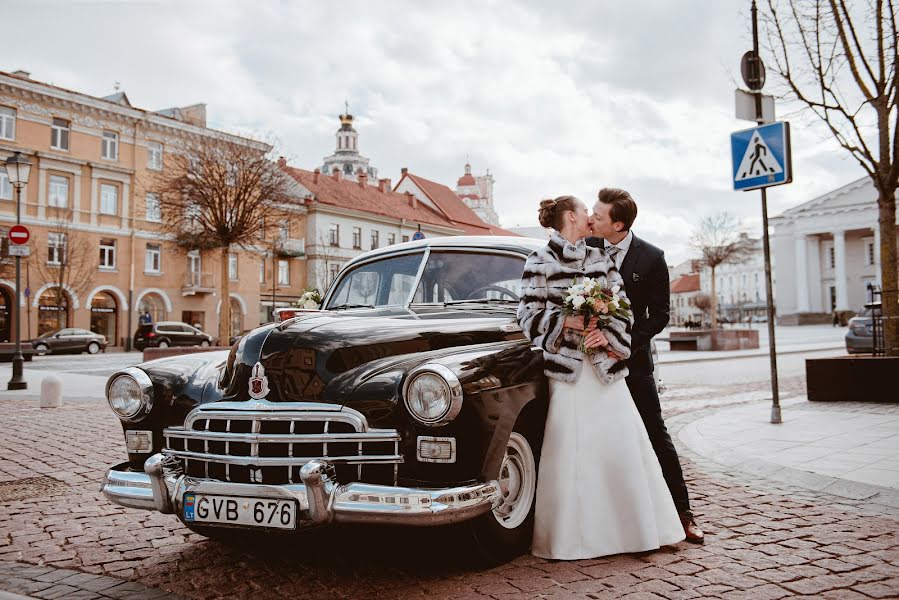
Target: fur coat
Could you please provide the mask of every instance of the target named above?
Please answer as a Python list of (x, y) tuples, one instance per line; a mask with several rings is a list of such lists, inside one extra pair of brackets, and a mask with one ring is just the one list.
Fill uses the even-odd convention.
[[(612, 318), (610, 324), (600, 327), (609, 342), (609, 347), (621, 356), (621, 360), (609, 357), (600, 347), (590, 356), (577, 349), (582, 340), (582, 332), (563, 327), (565, 316), (562, 311), (564, 293), (566, 289), (586, 276), (597, 279), (604, 283), (604, 287), (623, 286), (623, 281), (614, 263), (603, 248), (588, 247), (583, 238), (573, 245), (554, 230), (547, 245), (528, 257), (522, 277), (522, 294), (517, 311), (517, 319), (525, 335), (536, 345), (543, 349), (545, 375), (554, 379), (572, 383), (577, 381), (584, 361), (593, 367), (601, 382), (610, 383), (627, 376), (626, 359), (630, 357), (632, 319)], [(619, 296), (626, 298), (625, 290), (621, 289)]]

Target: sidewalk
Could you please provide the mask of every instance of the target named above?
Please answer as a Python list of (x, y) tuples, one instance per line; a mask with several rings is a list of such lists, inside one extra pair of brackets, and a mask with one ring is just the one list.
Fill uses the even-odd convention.
[[(63, 373), (56, 376), (61, 380), (63, 402), (105, 399), (105, 387), (108, 377), (73, 373)], [(22, 372), (28, 386), (26, 390), (6, 390), (6, 382), (11, 378), (11, 368), (10, 363), (0, 364), (0, 399), (39, 400), (41, 393), (41, 384), (44, 378), (53, 375), (53, 371), (25, 368)]]
[(770, 424), (770, 404), (766, 402), (683, 415), (677, 420), (684, 423), (678, 433), (679, 441), (696, 454), (734, 472), (741, 472), (858, 502), (878, 512), (899, 515), (899, 404), (846, 402), (832, 403), (813, 403), (801, 398), (782, 402), (782, 424)]

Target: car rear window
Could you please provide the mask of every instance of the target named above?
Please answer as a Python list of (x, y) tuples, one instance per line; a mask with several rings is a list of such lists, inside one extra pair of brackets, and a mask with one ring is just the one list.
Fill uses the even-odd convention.
[(139, 325), (137, 331), (138, 334), (145, 334), (152, 331), (153, 326), (150, 324), (146, 324), (142, 325)]

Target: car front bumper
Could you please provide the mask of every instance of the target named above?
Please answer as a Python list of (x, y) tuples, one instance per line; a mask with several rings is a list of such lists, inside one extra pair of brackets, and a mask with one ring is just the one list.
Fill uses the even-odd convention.
[[(442, 525), (468, 520), (490, 511), (501, 503), (502, 495), (498, 481), (446, 488), (414, 488), (360, 483), (338, 484), (330, 474), (334, 472), (327, 460), (312, 460), (301, 468), (302, 484), (276, 485), (232, 483), (163, 473), (163, 455), (157, 454), (147, 459), (143, 473), (129, 470), (127, 463), (110, 468), (105, 475), (101, 490), (111, 502), (127, 507), (150, 510), (183, 516), (183, 496), (189, 492), (194, 493), (297, 501), (300, 525), (335, 523), (377, 523), (428, 526)], [(231, 527), (235, 526), (203, 523), (209, 526)]]

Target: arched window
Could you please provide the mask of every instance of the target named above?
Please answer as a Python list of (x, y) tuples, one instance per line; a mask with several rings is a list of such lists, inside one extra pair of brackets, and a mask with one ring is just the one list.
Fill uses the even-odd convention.
[(54, 287), (44, 291), (38, 301), (38, 335), (64, 328), (69, 327), (69, 308), (70, 304), (68, 295), (62, 288)]
[(230, 300), (231, 322), (230, 331), (231, 335), (236, 335), (243, 331), (243, 317), (241, 305), (233, 296)]
[(139, 316), (138, 320), (140, 324), (150, 324), (166, 320), (165, 304), (162, 298), (157, 293), (149, 293), (143, 296), (138, 307)]
[(90, 311), (91, 309), (90, 331), (106, 336), (110, 345), (118, 345), (117, 334), (117, 328), (118, 306), (115, 297), (111, 294), (107, 292), (99, 292), (91, 300)]

